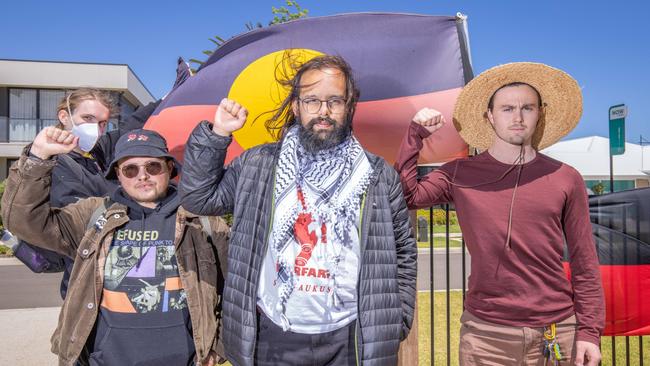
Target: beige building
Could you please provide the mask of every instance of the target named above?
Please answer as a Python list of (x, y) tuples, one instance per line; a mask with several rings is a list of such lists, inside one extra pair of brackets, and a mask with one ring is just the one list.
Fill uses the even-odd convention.
[(118, 121), (127, 117), (137, 108), (155, 100), (153, 96), (128, 66), (120, 64), (99, 64), (64, 62), (11, 60), (0, 59), (0, 180), (5, 179), (10, 164), (18, 158), (24, 146), (29, 143), (42, 128), (57, 123), (56, 106), (67, 90), (83, 87), (91, 87), (112, 91), (120, 112), (110, 122), (109, 129), (117, 128)]

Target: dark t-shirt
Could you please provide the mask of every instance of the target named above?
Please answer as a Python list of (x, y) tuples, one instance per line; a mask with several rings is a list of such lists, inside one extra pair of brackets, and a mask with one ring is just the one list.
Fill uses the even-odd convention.
[(195, 355), (191, 324), (185, 292), (179, 276), (174, 244), (174, 233), (178, 201), (175, 192), (155, 209), (148, 209), (131, 202), (117, 191), (112, 197), (115, 201), (128, 204), (129, 223), (115, 231), (104, 266), (104, 285), (95, 335), (90, 359), (104, 365), (188, 365), (193, 362)]

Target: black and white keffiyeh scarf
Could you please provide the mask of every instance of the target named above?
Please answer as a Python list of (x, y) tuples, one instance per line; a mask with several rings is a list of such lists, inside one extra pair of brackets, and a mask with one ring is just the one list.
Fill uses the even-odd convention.
[[(276, 264), (277, 278), (279, 284), (276, 310), (281, 314), (284, 329), (288, 329), (288, 321), (285, 315), (286, 305), (294, 290), (297, 279), (294, 271), (297, 253), (296, 247), (301, 248), (294, 232), (294, 227), (300, 214), (308, 213), (319, 225), (327, 226), (327, 245), (351, 248), (353, 244), (351, 235), (356, 228), (356, 217), (360, 210), (362, 197), (368, 186), (372, 172), (372, 168), (359, 142), (352, 135), (335, 147), (312, 153), (306, 151), (299, 141), (298, 126), (294, 126), (288, 132), (283, 141), (275, 174), (274, 197), (274, 212), (269, 244), (273, 260)], [(341, 249), (327, 260), (332, 291), (328, 295), (328, 306), (337, 306), (336, 279)], [(299, 198), (299, 192), (303, 194), (303, 203)]]

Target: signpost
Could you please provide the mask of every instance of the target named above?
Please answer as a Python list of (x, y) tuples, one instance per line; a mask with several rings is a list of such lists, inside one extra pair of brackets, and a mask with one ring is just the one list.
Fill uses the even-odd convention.
[(609, 108), (609, 131), (610, 153), (610, 192), (614, 192), (613, 165), (613, 155), (620, 155), (625, 153), (625, 118), (627, 114), (627, 108), (623, 103)]

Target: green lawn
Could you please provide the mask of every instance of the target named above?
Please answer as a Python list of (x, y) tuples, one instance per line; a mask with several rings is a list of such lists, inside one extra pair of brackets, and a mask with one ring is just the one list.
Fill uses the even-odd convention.
[[(446, 365), (447, 359), (446, 292), (434, 292), (434, 302), (435, 306), (434, 317), (434, 333), (435, 365)], [(430, 292), (418, 292), (418, 298), (419, 340), (418, 338), (419, 365), (431, 365), (430, 331), (431, 327), (430, 312)], [(450, 309), (451, 365), (458, 365), (458, 349), (460, 322), (459, 320), (462, 312), (462, 291), (450, 291)], [(601, 351), (603, 356), (601, 365), (612, 365), (612, 356), (611, 337), (602, 337)], [(626, 356), (625, 337), (616, 337), (616, 365), (626, 365), (625, 354)], [(630, 347), (630, 365), (639, 365), (639, 337), (629, 337)], [(646, 365), (650, 364), (650, 336), (643, 336), (643, 361)]]
[[(446, 226), (444, 225), (434, 225), (434, 233), (445, 233), (446, 231)], [(450, 225), (450, 233), (459, 233), (461, 232), (460, 227), (457, 223), (456, 225)]]
[[(431, 331), (430, 292), (419, 292), (418, 295), (418, 343), (419, 365), (431, 365)], [(447, 348), (446, 296), (446, 292), (434, 292), (434, 302), (435, 306), (434, 317), (434, 338), (435, 360), (435, 365), (446, 365), (447, 355), (446, 346)], [(460, 324), (460, 317), (462, 313), (462, 295), (461, 291), (450, 291), (450, 309), (451, 365), (458, 365), (458, 348)]]
[[(434, 248), (444, 248), (446, 245), (445, 236), (435, 236), (434, 239)], [(434, 233), (439, 234), (446, 234), (446, 227), (443, 225), (435, 225), (433, 228)], [(450, 243), (450, 247), (461, 247), (461, 238), (451, 238)], [(459, 225), (450, 225), (449, 233), (461, 233)], [(429, 241), (423, 242), (418, 242), (418, 248), (429, 248), (430, 246)]]
[[(446, 246), (446, 241), (445, 237), (434, 237), (434, 248), (445, 248)], [(461, 242), (460, 238), (456, 239), (457, 238), (450, 238), (450, 248), (460, 248), (461, 246)], [(431, 244), (427, 241), (428, 242), (417, 242), (418, 246), (418, 248), (429, 248)]]

